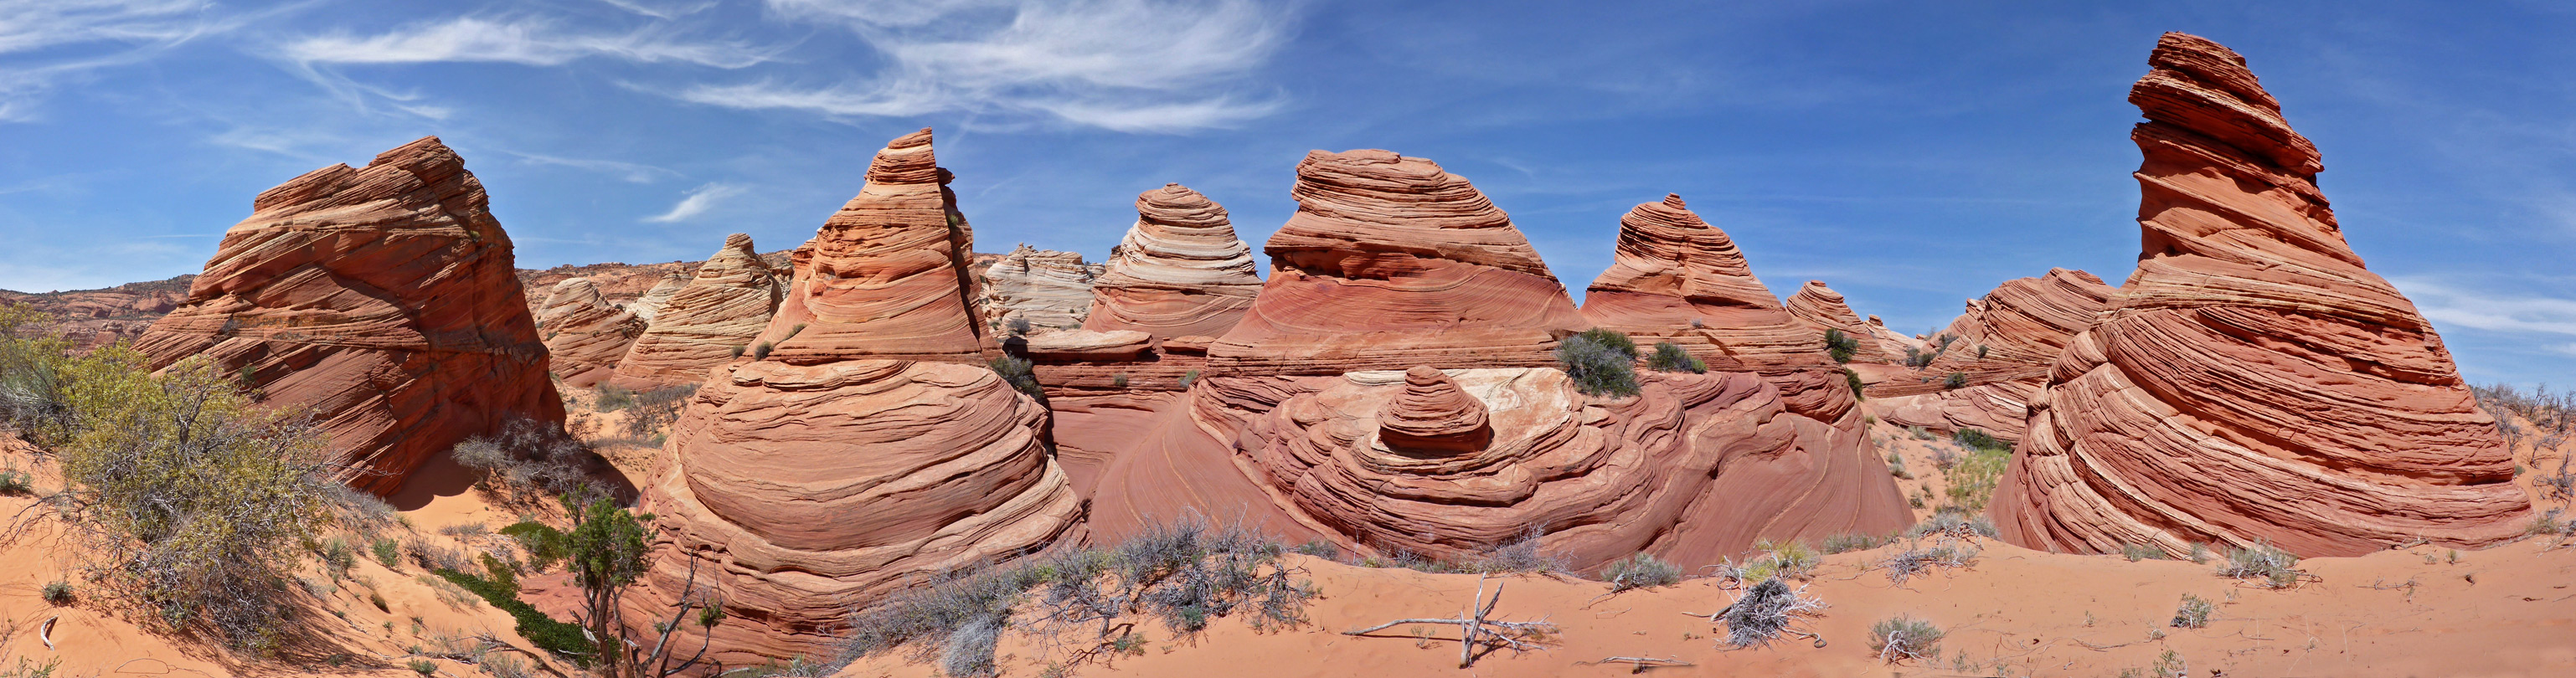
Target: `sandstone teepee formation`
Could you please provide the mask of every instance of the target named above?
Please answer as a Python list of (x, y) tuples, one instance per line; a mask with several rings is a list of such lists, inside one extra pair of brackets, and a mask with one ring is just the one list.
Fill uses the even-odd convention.
[(1241, 320), (1208, 350), (1212, 367), (1243, 373), (1325, 374), (1368, 369), (1404, 369), (1414, 366), (1534, 367), (1551, 365), (1556, 337), (1587, 327), (1564, 290), (1507, 215), (1462, 178), (1444, 171), (1434, 162), (1381, 150), (1311, 153), (1299, 165), (1293, 193), (1300, 208), (1265, 246), (1274, 272)]
[(713, 630), (722, 660), (750, 662), (818, 654), (833, 640), (850, 613), (928, 576), (1081, 538), (1083, 507), (1043, 440), (1048, 411), (985, 366), (981, 324), (973, 314), (965, 265), (969, 241), (925, 129), (893, 140), (872, 162), (866, 186), (797, 253), (793, 287), (782, 309), (756, 339), (776, 347), (771, 355), (718, 366), (672, 428), (664, 473), (647, 484), (643, 506), (659, 516), (662, 537), (642, 595), (629, 597), (636, 610), (665, 610), (681, 593), (691, 559), (700, 560), (699, 583), (716, 586), (736, 619)]
[(978, 304), (991, 332), (998, 334), (1009, 329), (1014, 321), (1024, 321), (1034, 330), (1080, 328), (1093, 305), (1093, 283), (1102, 273), (1102, 266), (1086, 263), (1080, 253), (1038, 249), (1022, 244), (980, 271), (982, 296)]
[(1094, 283), (1095, 300), (1082, 327), (1094, 331), (1140, 331), (1159, 337), (1219, 337), (1235, 326), (1263, 286), (1248, 246), (1237, 237), (1224, 209), (1199, 193), (1175, 183), (1162, 188), (1141, 193), (1136, 202), (1139, 218), (1107, 259), (1105, 272)]
[(246, 377), (270, 405), (309, 408), (349, 466), (348, 484), (380, 494), (391, 494), (422, 464), (464, 438), (489, 432), (512, 416), (561, 421), (565, 410), (548, 377), (549, 359), (514, 271), (511, 240), (489, 211), (485, 189), (453, 151), (432, 136), (381, 153), (363, 169), (333, 164), (259, 194), (251, 216), (228, 229), (216, 253), (193, 283), (186, 304), (156, 322), (135, 344), (157, 368), (197, 355)]
[(1752, 272), (1746, 258), (1724, 232), (1706, 223), (1677, 195), (1669, 195), (1660, 202), (1639, 204), (1622, 218), (1614, 263), (1588, 287), (1582, 313), (1595, 324), (1630, 334), (1640, 345), (1667, 340), (1682, 346), (1717, 371), (1749, 371), (1831, 367), (1818, 330), (1797, 320)]
[(1993, 512), (2005, 540), (2039, 549), (2102, 553), (2135, 543), (2185, 553), (2194, 541), (2242, 545), (2264, 540), (2308, 557), (2355, 555), (2418, 539), (2454, 546), (2485, 546), (2515, 537), (2528, 521), (2529, 504), (2493, 420), (2480, 410), (2433, 329), (2398, 290), (2368, 270), (2346, 242), (2313, 176), (2323, 168), (2314, 145), (2292, 130), (2239, 55), (2204, 38), (2168, 32), (2129, 97), (2147, 117), (2131, 134), (2142, 150), (2142, 259), (2106, 320), (2075, 338), (2052, 366), (2046, 391), (2032, 407), (2028, 436), (1995, 498)]
[(753, 340), (769, 323), (782, 298), (787, 281), (760, 259), (748, 234), (729, 234), (723, 247), (701, 265), (687, 283), (660, 302), (643, 335), (637, 337), (617, 365), (615, 383), (632, 389), (697, 383), (705, 379), (709, 368), (722, 364), (753, 349)]
[(552, 369), (565, 385), (578, 388), (592, 386), (608, 378), (636, 338), (644, 333), (647, 325), (644, 319), (608, 303), (595, 285), (588, 278), (570, 278), (556, 284), (539, 310), (536, 319), (551, 357)]
[[(1974, 303), (1939, 336), (1943, 343), (1930, 362), (1910, 376), (1887, 379), (1869, 390), (1884, 421), (1946, 433), (1974, 428), (2009, 442), (2023, 439), (2029, 404), (2046, 384), (2049, 369), (2073, 338), (2098, 323), (2120, 293), (2090, 273), (2060, 268), (2039, 277), (2010, 280)], [(1959, 385), (1949, 384), (1955, 373)]]

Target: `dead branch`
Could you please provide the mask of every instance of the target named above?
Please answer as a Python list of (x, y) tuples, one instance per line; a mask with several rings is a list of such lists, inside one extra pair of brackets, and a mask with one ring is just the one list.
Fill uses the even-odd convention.
[(1592, 662), (1578, 662), (1579, 664), (1594, 665), (1617, 663), (1629, 663), (1633, 665), (1632, 674), (1643, 673), (1651, 668), (1674, 667), (1684, 667), (1695, 666), (1695, 664), (1675, 659), (1667, 659), (1644, 657), (1615, 656)]
[(1545, 621), (1527, 622), (1490, 621), (1487, 617), (1499, 603), (1502, 582), (1496, 582), (1492, 596), (1488, 598), (1485, 593), (1486, 575), (1480, 575), (1477, 592), (1470, 600), (1470, 608), (1457, 619), (1416, 618), (1402, 619), (1363, 629), (1344, 631), (1344, 635), (1360, 636), (1400, 625), (1415, 624), (1453, 625), (1462, 628), (1460, 668), (1470, 668), (1477, 655), (1476, 649), (1481, 643), (1488, 651), (1510, 649), (1518, 652), (1538, 649), (1533, 636), (1558, 630), (1554, 625)]

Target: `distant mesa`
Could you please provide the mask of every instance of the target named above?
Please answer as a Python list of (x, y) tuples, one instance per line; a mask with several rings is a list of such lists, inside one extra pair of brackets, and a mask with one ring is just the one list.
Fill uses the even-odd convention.
[(2032, 548), (2102, 554), (2138, 544), (2184, 554), (2197, 542), (2241, 547), (2264, 541), (2305, 556), (2353, 556), (2417, 541), (2465, 549), (2517, 538), (2530, 520), (2530, 498), (2513, 480), (2516, 468), (2492, 418), (2479, 408), (2435, 331), (2399, 291), (2366, 269), (2346, 241), (2313, 176), (2323, 168), (2314, 145), (2293, 131), (2238, 54), (2204, 38), (2169, 32), (2160, 40), (2130, 98), (2147, 117), (2131, 134), (2142, 151), (2139, 265), (2102, 323), (2074, 337), (2051, 367), (2044, 392), (2032, 403), (2027, 435), (1991, 509), (2006, 541)]
[(359, 489), (389, 496), (427, 461), (467, 437), (489, 433), (511, 416), (558, 422), (564, 418), (563, 404), (548, 377), (549, 358), (513, 266), (512, 242), (488, 209), (484, 187), (437, 137), (426, 137), (382, 153), (363, 169), (333, 164), (259, 194), (252, 215), (229, 229), (182, 305), (153, 324), (135, 343), (157, 369), (200, 354), (248, 380), (270, 404), (309, 409), (350, 467), (342, 479)]

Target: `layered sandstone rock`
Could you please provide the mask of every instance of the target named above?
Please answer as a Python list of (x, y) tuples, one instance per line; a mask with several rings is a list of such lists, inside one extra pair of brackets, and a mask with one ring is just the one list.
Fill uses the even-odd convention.
[(964, 268), (968, 242), (925, 130), (896, 139), (874, 159), (866, 186), (796, 255), (795, 290), (758, 339), (778, 347), (767, 359), (739, 361), (713, 369), (672, 428), (667, 462), (646, 488), (643, 505), (658, 516), (661, 537), (627, 618), (644, 621), (679, 597), (692, 559), (699, 563), (698, 583), (723, 601), (732, 617), (713, 631), (718, 660), (740, 664), (825, 654), (844, 631), (849, 614), (930, 576), (1082, 539), (1084, 505), (1043, 441), (1048, 411), (986, 367)]
[(1440, 367), (1550, 366), (1556, 337), (1588, 327), (1561, 286), (1509, 218), (1464, 179), (1445, 172), (1431, 161), (1376, 149), (1337, 153), (1314, 151), (1300, 164), (1293, 194), (1301, 206), (1265, 247), (1274, 272), (1241, 320), (1208, 351), (1212, 366), (1237, 373), (1325, 374), (1364, 369), (1403, 369), (1417, 365)]
[(2148, 118), (2132, 134), (2142, 150), (2141, 261), (2105, 322), (2077, 336), (2053, 365), (2044, 395), (2033, 406), (2029, 433), (1995, 497), (1993, 513), (2005, 539), (2029, 547), (2099, 553), (2139, 543), (2181, 554), (2194, 542), (2242, 545), (2262, 540), (2309, 557), (2355, 555), (2413, 540), (2471, 548), (2514, 538), (2529, 520), (2529, 503), (2493, 421), (2477, 407), (2435, 331), (2397, 290), (2368, 270), (2347, 244), (2313, 177), (2323, 167), (2314, 146), (2292, 130), (2237, 54), (2203, 38), (2171, 32), (2161, 39), (2131, 97)]
[(635, 340), (616, 368), (616, 382), (623, 387), (636, 388), (696, 383), (707, 378), (708, 368), (725, 363), (751, 350), (754, 337), (770, 323), (787, 283), (759, 257), (748, 234), (729, 234), (723, 247), (699, 267), (691, 279), (658, 308), (645, 332)]
[(1885, 467), (1861, 447), (1857, 411), (1831, 423), (1793, 413), (1770, 381), (1751, 373), (1647, 374), (1641, 396), (1608, 401), (1582, 396), (1560, 370), (1540, 368), (1439, 370), (1421, 367), (1405, 371), (1363, 371), (1324, 377), (1213, 377), (1189, 394), (1190, 425), (1147, 429), (1150, 453), (1120, 457), (1104, 472), (1094, 504), (1105, 537), (1132, 523), (1179, 514), (1178, 496), (1299, 538), (1321, 538), (1358, 553), (1409, 553), (1444, 559), (1467, 559), (1540, 530), (1542, 549), (1585, 569), (1644, 550), (1694, 568), (1738, 555), (1758, 539), (1821, 538), (1835, 533), (1886, 533), (1912, 521)]
[(565, 385), (587, 388), (609, 377), (636, 338), (645, 332), (646, 322), (632, 313), (609, 304), (591, 281), (585, 278), (570, 278), (556, 284), (539, 310), (536, 320), (551, 358), (552, 369)]
[[(1887, 379), (1868, 391), (1885, 420), (1945, 433), (1973, 427), (2010, 442), (2023, 438), (2029, 403), (2046, 384), (2049, 367), (2077, 334), (2096, 325), (2120, 293), (2090, 273), (2059, 268), (2040, 277), (2009, 280), (1974, 304), (1943, 333), (1949, 344), (1929, 364), (1911, 376)], [(1954, 373), (1963, 385), (1953, 389), (1949, 383)]]
[(626, 309), (649, 323), (655, 319), (663, 308), (683, 289), (695, 278), (691, 274), (674, 271), (665, 274)]
[(1139, 217), (1105, 264), (1105, 272), (1093, 283), (1094, 301), (1083, 328), (1096, 331), (1134, 330), (1161, 337), (1222, 335), (1232, 328), (1250, 306), (1263, 285), (1248, 246), (1238, 238), (1222, 206), (1177, 183), (1140, 194), (1136, 202)]
[(1745, 257), (1726, 234), (1690, 211), (1679, 195), (1668, 195), (1662, 202), (1640, 204), (1622, 218), (1614, 263), (1589, 285), (1582, 313), (1594, 324), (1628, 333), (1641, 345), (1667, 341), (1681, 345), (1716, 371), (1736, 371), (1831, 367), (1832, 361), (1824, 354), (1821, 331), (1796, 319), (1752, 272)]
[(560, 422), (565, 412), (547, 375), (549, 360), (514, 272), (511, 241), (489, 211), (484, 189), (455, 153), (433, 136), (382, 153), (363, 169), (333, 164), (259, 194), (251, 216), (230, 228), (181, 307), (159, 320), (135, 343), (158, 369), (190, 356), (205, 356), (229, 372), (243, 374), (270, 404), (312, 411), (350, 470), (344, 480), (361, 489), (388, 495), (428, 459), (467, 437), (489, 432), (514, 415)]
[(1826, 330), (1837, 330), (1859, 345), (1850, 362), (1885, 362), (1886, 352), (1882, 349), (1876, 336), (1846, 303), (1842, 295), (1826, 286), (1822, 281), (1809, 280), (1784, 303), (1789, 314), (1816, 328), (1819, 334)]
[(989, 325), (988, 329), (997, 333), (1011, 326), (1014, 321), (1025, 321), (1034, 328), (1080, 328), (1093, 303), (1093, 283), (1102, 273), (1102, 267), (1085, 262), (1079, 253), (1036, 249), (1021, 243), (1013, 251), (981, 270), (983, 289), (981, 309)]
[(1904, 364), (1909, 355), (1908, 350), (1919, 353), (1929, 348), (1923, 340), (1908, 336), (1888, 328), (1877, 315), (1868, 315), (1866, 321), (1870, 334), (1877, 338), (1882, 354), (1887, 362), (1894, 364)]

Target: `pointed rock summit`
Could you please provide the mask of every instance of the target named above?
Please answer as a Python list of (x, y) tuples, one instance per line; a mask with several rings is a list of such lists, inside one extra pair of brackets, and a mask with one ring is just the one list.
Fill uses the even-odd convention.
[(1399, 451), (1473, 452), (1491, 441), (1492, 434), (1485, 405), (1464, 391), (1453, 379), (1439, 369), (1418, 366), (1405, 371), (1403, 391), (1390, 399), (1378, 415), (1380, 440)]
[(615, 381), (623, 387), (640, 389), (702, 382), (708, 369), (751, 351), (753, 339), (770, 323), (787, 283), (759, 257), (748, 234), (729, 234), (723, 247), (701, 265), (687, 283), (665, 301), (645, 331), (633, 343), (616, 368)]
[(1669, 194), (1663, 201), (1639, 204), (1622, 218), (1613, 265), (1590, 284), (1582, 311), (1594, 324), (1628, 333), (1641, 344), (1671, 340), (1719, 371), (1744, 371), (1831, 367), (1816, 330), (1797, 321), (1751, 270), (1744, 255), (1724, 232), (1710, 225), (1688, 209), (1680, 196)]
[[(1974, 428), (2005, 441), (2020, 441), (2025, 436), (2028, 405), (2046, 385), (2050, 367), (2076, 335), (2095, 326), (2119, 297), (2119, 291), (2088, 272), (2059, 268), (2040, 277), (2009, 280), (1974, 304), (1940, 334), (1947, 345), (1910, 378), (1891, 378), (1869, 389), (1885, 421), (1945, 433)], [(1953, 388), (1946, 381), (1953, 373), (1961, 376), (1964, 386)]]
[(1105, 271), (1094, 283), (1094, 301), (1083, 328), (1096, 331), (1134, 330), (1162, 337), (1223, 336), (1243, 315), (1263, 286), (1249, 247), (1238, 238), (1223, 207), (1194, 191), (1176, 183), (1140, 194), (1136, 202), (1139, 218), (1108, 258)]
[(575, 277), (557, 283), (538, 311), (537, 322), (544, 335), (553, 371), (567, 386), (590, 387), (609, 377), (632, 343), (647, 327), (645, 320), (608, 303), (591, 279)]
[(2100, 554), (2138, 543), (2184, 554), (2196, 542), (2242, 546), (2264, 540), (2305, 556), (2351, 556), (2421, 539), (2465, 549), (2513, 539), (2530, 520), (2529, 502), (2493, 420), (2478, 407), (2434, 330), (2396, 289), (2368, 270), (2347, 244), (2313, 177), (2322, 167), (2315, 147), (2292, 130), (2239, 55), (2202, 37), (2170, 32), (2161, 39), (2131, 97), (2147, 118), (2131, 135), (2143, 151), (2140, 263), (2105, 322), (2075, 337), (2053, 365), (2046, 391), (2033, 406), (2028, 436), (1995, 496), (1993, 512), (2004, 539), (2027, 547)]
[(381, 153), (363, 169), (333, 164), (259, 194), (251, 216), (227, 230), (217, 252), (193, 283), (186, 303), (158, 321), (135, 344), (157, 369), (191, 356), (205, 356), (229, 372), (243, 374), (271, 405), (309, 408), (351, 470), (343, 479), (356, 488), (389, 495), (426, 461), (467, 437), (489, 433), (514, 415), (561, 422), (565, 410), (548, 377), (549, 360), (515, 272), (511, 240), (489, 212), (485, 190), (456, 153), (432, 136)]
[(1081, 327), (1094, 302), (1092, 286), (1102, 271), (1100, 266), (1085, 262), (1079, 253), (1036, 249), (1023, 243), (982, 270), (983, 292), (981, 307), (989, 324), (987, 330), (996, 335), (1007, 329), (1012, 320), (1026, 320), (1033, 328), (1068, 329)]
[(662, 470), (646, 487), (642, 504), (660, 518), (653, 567), (628, 602), (631, 620), (669, 610), (687, 583), (690, 559), (702, 559), (696, 585), (716, 587), (735, 620), (712, 629), (715, 658), (733, 665), (820, 655), (841, 638), (850, 614), (930, 576), (1003, 561), (1083, 537), (1084, 505), (1045, 443), (1048, 410), (985, 365), (964, 264), (971, 242), (932, 156), (929, 130), (896, 139), (874, 159), (867, 184), (796, 256), (796, 288), (756, 341), (775, 346), (768, 357), (749, 356), (715, 368), (673, 425)]
[(694, 279), (691, 275), (675, 271), (664, 276), (644, 293), (640, 298), (629, 306), (628, 310), (649, 323), (656, 317), (664, 306)]
[(1815, 327), (1814, 332), (1821, 337), (1815, 341), (1822, 344), (1821, 336), (1825, 330), (1837, 330), (1858, 344), (1851, 362), (1880, 362), (1885, 355), (1876, 336), (1847, 304), (1840, 293), (1829, 288), (1821, 281), (1809, 280), (1785, 304), (1786, 310), (1794, 317)]
[(1358, 370), (1434, 367), (1534, 367), (1552, 365), (1555, 338), (1588, 327), (1563, 289), (1507, 215), (1466, 181), (1429, 161), (1378, 149), (1337, 153), (1312, 151), (1300, 165), (1293, 193), (1300, 208), (1265, 246), (1274, 272), (1242, 320), (1209, 350), (1211, 366), (1240, 373), (1330, 374)]

